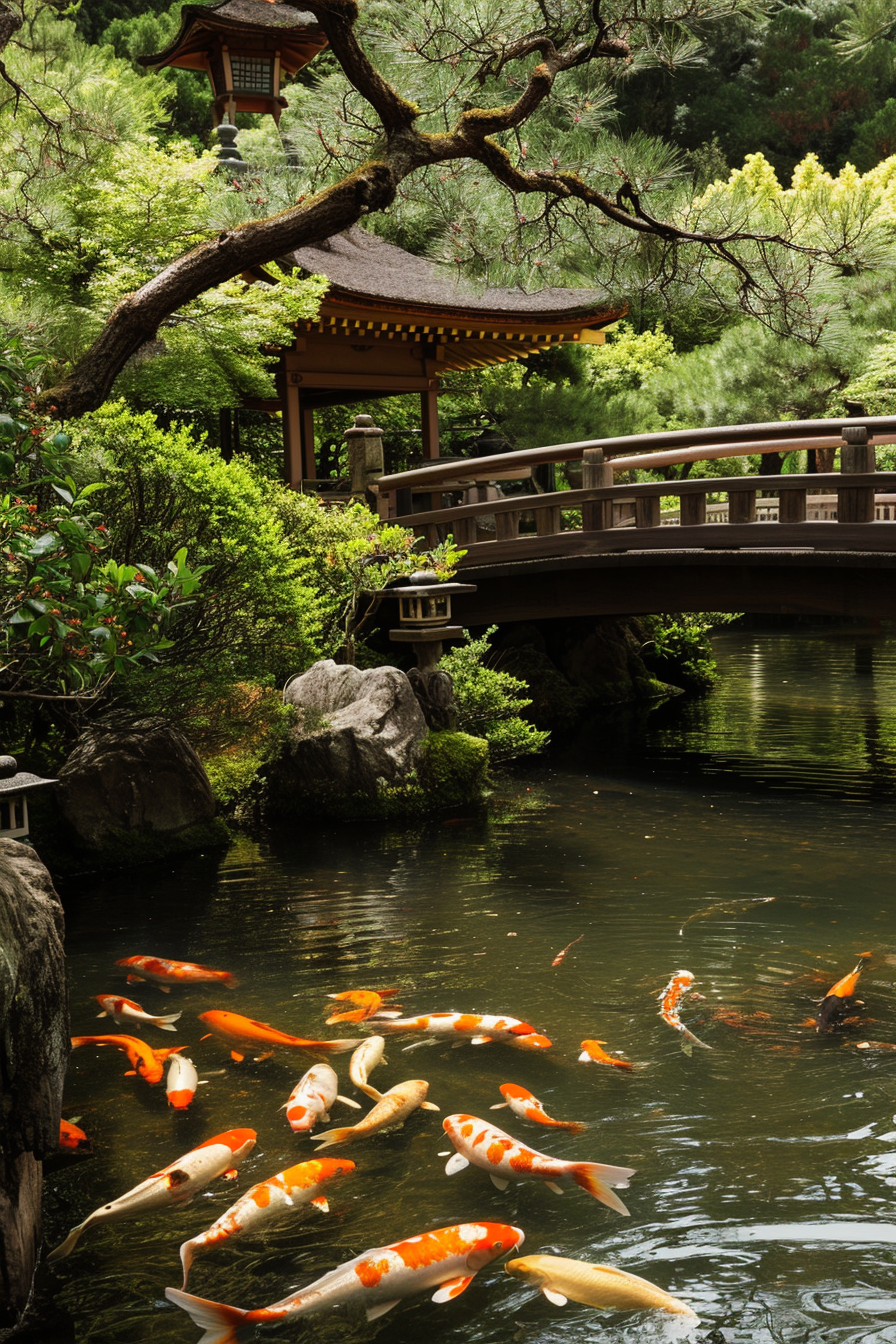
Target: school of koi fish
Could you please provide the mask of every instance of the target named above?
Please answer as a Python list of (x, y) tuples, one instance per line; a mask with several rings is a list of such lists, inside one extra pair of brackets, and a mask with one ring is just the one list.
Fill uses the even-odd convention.
[[(461, 1295), (481, 1269), (524, 1244), (524, 1231), (509, 1224), (480, 1221), (427, 1230), (388, 1245), (369, 1249), (278, 1301), (249, 1310), (191, 1295), (185, 1290), (195, 1260), (227, 1242), (263, 1231), (309, 1207), (328, 1213), (327, 1188), (356, 1170), (354, 1160), (315, 1156), (254, 1184), (205, 1230), (181, 1244), (182, 1286), (164, 1291), (204, 1331), (199, 1344), (236, 1344), (251, 1337), (255, 1326), (355, 1303), (371, 1322), (410, 1296), (433, 1288), (432, 1301), (443, 1304)], [(326, 1056), (352, 1051), (348, 1073), (351, 1084), (375, 1104), (356, 1123), (318, 1132), (337, 1102), (358, 1111), (362, 1104), (339, 1093), (339, 1077), (330, 1063), (316, 1062), (304, 1073), (282, 1105), (288, 1125), (323, 1148), (351, 1144), (399, 1126), (418, 1109), (438, 1111), (424, 1079), (408, 1079), (381, 1092), (369, 1082), (370, 1073), (382, 1063), (386, 1035), (416, 1035), (426, 1041), (549, 1051), (553, 1043), (533, 1026), (513, 1017), (445, 1012), (406, 1017), (382, 1004), (399, 990), (348, 990), (327, 997), (354, 1007), (327, 1017), (328, 1023), (353, 1022), (374, 1028), (377, 1035), (327, 1041), (293, 1035), (235, 1012), (212, 1010), (197, 1014), (207, 1032), (201, 1039), (223, 1041), (235, 1063), (264, 1060), (279, 1050)], [(476, 1115), (458, 1113), (443, 1118), (442, 1129), (450, 1143), (446, 1175), (477, 1166), (503, 1192), (512, 1181), (538, 1181), (559, 1195), (568, 1181), (624, 1217), (630, 1212), (615, 1191), (627, 1188), (634, 1169), (594, 1161), (566, 1160), (541, 1152)], [(253, 1129), (233, 1129), (209, 1138), (84, 1218), (46, 1258), (52, 1264), (71, 1254), (89, 1227), (183, 1206), (214, 1179), (236, 1180), (258, 1137)], [(649, 1281), (618, 1269), (548, 1254), (509, 1259), (504, 1268), (560, 1307), (570, 1300), (605, 1310), (666, 1312), (699, 1323), (694, 1309)], [(111, 1047), (124, 1053), (131, 1067), (126, 1074), (157, 1086), (166, 1074), (167, 1103), (177, 1111), (189, 1108), (203, 1079), (182, 1045), (156, 1050), (134, 1035), (73, 1036), (72, 1048)], [(133, 955), (115, 963), (128, 969), (128, 982), (147, 980), (166, 993), (181, 985), (235, 985), (234, 976), (195, 963)], [(680, 1020), (684, 1000), (699, 1001), (694, 974), (681, 968), (658, 994), (660, 1016), (678, 1035), (683, 1052), (711, 1048)], [(871, 952), (863, 952), (855, 968), (829, 988), (810, 1023), (818, 1033), (829, 1033), (861, 1005), (855, 993)], [(502, 1083), (492, 1111), (507, 1107), (520, 1120), (578, 1135), (588, 1129), (581, 1121), (553, 1119), (538, 1098), (518, 1083)], [(117, 1024), (174, 1032), (183, 1012), (155, 1016), (131, 1000), (107, 992), (94, 998)], [(60, 1124), (60, 1152), (71, 1159), (90, 1154), (90, 1139), (73, 1118)], [(632, 1071), (637, 1065), (605, 1051), (606, 1040), (584, 1039), (577, 1060)], [(896, 1048), (866, 1040), (858, 1048)], [(735, 1022), (715, 1010), (714, 1019), (737, 1027)], [(558, 966), (578, 938), (551, 962)]]

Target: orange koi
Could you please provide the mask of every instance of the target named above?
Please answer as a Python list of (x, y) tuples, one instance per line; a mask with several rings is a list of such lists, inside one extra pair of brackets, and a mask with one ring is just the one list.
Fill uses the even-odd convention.
[(452, 1175), (472, 1163), (486, 1171), (498, 1189), (505, 1190), (511, 1180), (530, 1179), (540, 1180), (557, 1193), (563, 1193), (557, 1183), (560, 1179), (570, 1178), (590, 1195), (627, 1217), (629, 1212), (610, 1186), (626, 1188), (635, 1170), (591, 1162), (566, 1161), (539, 1152), (514, 1139), (503, 1131), (472, 1115), (456, 1114), (443, 1120), (443, 1127), (456, 1150), (446, 1166), (446, 1174)]
[(691, 1055), (694, 1045), (706, 1050), (713, 1049), (695, 1036), (680, 1020), (679, 1007), (684, 996), (691, 990), (695, 977), (690, 971), (680, 970), (674, 974), (660, 995), (660, 1015), (667, 1024), (680, 1033), (681, 1041), (681, 1048), (687, 1055)]
[(196, 1191), (217, 1177), (234, 1178), (240, 1162), (251, 1152), (257, 1137), (255, 1131), (248, 1129), (235, 1129), (209, 1139), (113, 1201), (95, 1210), (85, 1220), (70, 1231), (64, 1242), (48, 1255), (47, 1262), (54, 1262), (68, 1256), (88, 1227), (108, 1221), (139, 1216), (162, 1208), (183, 1206), (192, 1199)]
[(266, 1227), (306, 1205), (313, 1205), (321, 1212), (329, 1212), (328, 1202), (322, 1191), (324, 1186), (335, 1178), (355, 1171), (355, 1163), (346, 1159), (324, 1159), (306, 1161), (295, 1165), (262, 1182), (254, 1185), (204, 1232), (180, 1245), (180, 1254), (184, 1275), (182, 1288), (186, 1289), (189, 1272), (194, 1259), (225, 1242)]
[(551, 963), (552, 967), (559, 965), (563, 961), (570, 949), (583, 939), (584, 935), (581, 935), (575, 939), (560, 952), (556, 956)]
[[(341, 1013), (334, 1013), (326, 1019), (326, 1024), (330, 1025), (345, 1021), (361, 1022), (381, 1013), (381, 1006), (384, 1000), (397, 994), (397, 989), (378, 991), (349, 991), (337, 994), (328, 994), (327, 997), (334, 1000), (351, 1002), (360, 1005), (356, 1010)], [(397, 1009), (382, 1015), (398, 1018), (401, 1013)]]
[(581, 1133), (588, 1127), (580, 1122), (565, 1122), (554, 1119), (548, 1116), (541, 1101), (525, 1088), (514, 1084), (502, 1084), (499, 1089), (506, 1101), (493, 1105), (490, 1109), (495, 1110), (507, 1107), (520, 1117), (546, 1126), (565, 1129), (571, 1133)]
[(620, 1059), (609, 1054), (602, 1048), (608, 1042), (595, 1039), (586, 1039), (581, 1042), (581, 1053), (578, 1058), (578, 1062), (586, 1063), (591, 1062), (608, 1065), (627, 1070), (631, 1070), (635, 1067), (632, 1062)]
[(91, 1150), (90, 1141), (84, 1131), (72, 1122), (60, 1119), (59, 1147), (63, 1150), (85, 1154)]
[(551, 1043), (548, 1038), (537, 1033), (534, 1027), (511, 1017), (453, 1013), (435, 1013), (416, 1017), (380, 1022), (380, 1029), (384, 1032), (413, 1032), (436, 1036), (451, 1036), (461, 1040), (465, 1039), (476, 1045), (498, 1042), (524, 1049), (550, 1048)]
[(141, 1040), (132, 1035), (116, 1035), (79, 1036), (71, 1038), (71, 1045), (73, 1049), (87, 1045), (112, 1046), (124, 1052), (132, 1066), (131, 1070), (126, 1071), (125, 1076), (139, 1076), (152, 1085), (160, 1082), (163, 1076), (163, 1064), (168, 1057), (184, 1050), (186, 1046), (154, 1050)]
[(216, 1035), (231, 1046), (231, 1057), (238, 1062), (244, 1058), (246, 1052), (260, 1045), (269, 1047), (269, 1054), (275, 1049), (303, 1050), (320, 1054), (339, 1053), (353, 1049), (360, 1045), (364, 1038), (342, 1039), (323, 1041), (302, 1038), (285, 1033), (273, 1027), (238, 1014), (225, 1011), (213, 1010), (199, 1015), (199, 1019), (208, 1026), (212, 1035)]
[(263, 1308), (247, 1310), (199, 1298), (170, 1287), (165, 1290), (167, 1298), (188, 1312), (195, 1324), (204, 1330), (204, 1344), (237, 1344), (253, 1326), (324, 1310), (349, 1302), (359, 1302), (371, 1322), (387, 1312), (406, 1296), (436, 1287), (432, 1300), (440, 1304), (455, 1299), (469, 1286), (478, 1271), (509, 1250), (521, 1245), (525, 1236), (519, 1228), (499, 1223), (467, 1223), (440, 1228), (386, 1246), (370, 1249), (280, 1301)]
[(118, 960), (114, 964), (129, 968), (128, 982), (148, 981), (157, 985), (163, 992), (168, 993), (172, 984), (180, 985), (202, 983), (222, 983), (229, 989), (236, 988), (237, 980), (231, 973), (189, 962), (139, 955)]
[(860, 954), (860, 960), (851, 972), (844, 976), (831, 987), (820, 1004), (816, 1020), (816, 1029), (818, 1033), (828, 1032), (847, 1015), (853, 1005), (853, 1000), (859, 979), (865, 967), (866, 961), (873, 954), (866, 952)]

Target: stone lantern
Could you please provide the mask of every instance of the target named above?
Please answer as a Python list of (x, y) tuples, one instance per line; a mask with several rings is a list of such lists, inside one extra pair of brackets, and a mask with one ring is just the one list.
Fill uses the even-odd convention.
[(157, 69), (167, 67), (206, 71), (213, 88), (213, 122), (217, 127), (226, 115), (233, 124), (237, 112), (269, 113), (278, 125), (282, 109), (289, 105), (279, 92), (282, 75), (294, 75), (328, 43), (314, 16), (282, 0), (220, 0), (211, 4), (185, 4), (181, 10), (181, 28), (171, 44), (158, 54), (138, 58), (141, 65)]
[(20, 772), (15, 757), (3, 754), (0, 758), (0, 838), (20, 839), (27, 836), (29, 829), (29, 820), (26, 794), (40, 788), (51, 786), (58, 782), (54, 779), (47, 779), (25, 771)]
[(451, 624), (451, 595), (476, 591), (476, 585), (440, 581), (433, 571), (420, 571), (411, 575), (409, 584), (386, 590), (384, 595), (399, 598), (399, 628), (390, 630), (389, 637), (392, 642), (412, 644), (418, 665), (408, 675), (429, 727), (436, 730), (454, 729), (457, 712), (453, 697), (453, 683), (449, 674), (438, 669), (437, 664), (442, 655), (443, 641), (463, 638), (464, 626)]

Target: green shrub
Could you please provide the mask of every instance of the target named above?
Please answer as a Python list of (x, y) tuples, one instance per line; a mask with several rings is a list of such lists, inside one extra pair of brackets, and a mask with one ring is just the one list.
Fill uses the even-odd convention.
[(487, 664), (493, 653), (488, 642), (498, 627), (492, 626), (480, 639), (474, 639), (467, 633), (465, 642), (455, 647), (440, 660), (440, 668), (452, 675), (458, 712), (458, 729), (463, 733), (487, 739), (492, 765), (499, 765), (518, 757), (536, 753), (543, 749), (551, 734), (539, 730), (522, 718), (520, 712), (531, 704), (526, 681)]
[(78, 470), (83, 479), (106, 481), (103, 499), (115, 552), (125, 561), (134, 560), (160, 568), (182, 546), (188, 547), (191, 563), (205, 566), (202, 600), (178, 616), (171, 633), (178, 643), (177, 667), (129, 677), (129, 692), (142, 706), (188, 717), (217, 702), (225, 688), (243, 680), (279, 684), (292, 672), (304, 670), (319, 654), (320, 614), (318, 600), (304, 578), (304, 567), (287, 539), (275, 507), (277, 488), (259, 479), (249, 466), (237, 459), (227, 463), (180, 426), (162, 431), (150, 413), (135, 414), (122, 402), (110, 403), (75, 423), (72, 432)]
[(417, 768), (417, 775), (431, 805), (437, 807), (461, 807), (481, 800), (486, 790), (489, 759), (489, 743), (480, 737), (474, 737), (464, 732), (445, 732), (430, 733), (421, 745)]

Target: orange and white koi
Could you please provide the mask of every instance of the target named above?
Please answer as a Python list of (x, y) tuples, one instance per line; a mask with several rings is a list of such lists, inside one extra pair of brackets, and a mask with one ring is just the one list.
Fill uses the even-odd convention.
[(181, 1054), (173, 1054), (169, 1061), (166, 1082), (166, 1092), (168, 1104), (177, 1110), (186, 1110), (193, 1101), (199, 1082), (197, 1071), (192, 1061)]
[(237, 980), (231, 973), (184, 961), (139, 955), (117, 960), (115, 964), (129, 969), (128, 982), (148, 981), (157, 985), (163, 992), (168, 993), (172, 985), (181, 985), (203, 983), (221, 983), (231, 990), (237, 986)]
[(60, 1149), (70, 1152), (78, 1152), (85, 1154), (91, 1151), (91, 1144), (85, 1132), (73, 1122), (61, 1118), (60, 1123), (59, 1145)]
[(251, 1311), (199, 1298), (172, 1288), (165, 1289), (168, 1299), (188, 1312), (195, 1324), (205, 1331), (200, 1344), (236, 1344), (247, 1337), (248, 1328), (289, 1317), (297, 1317), (356, 1301), (365, 1309), (368, 1321), (377, 1319), (399, 1303), (403, 1298), (436, 1287), (432, 1300), (440, 1304), (456, 1298), (470, 1285), (477, 1272), (501, 1255), (521, 1245), (525, 1234), (514, 1226), (497, 1223), (469, 1223), (440, 1228), (386, 1246), (370, 1249), (278, 1302)]
[(541, 1101), (525, 1088), (514, 1084), (502, 1084), (499, 1089), (506, 1101), (491, 1106), (490, 1109), (495, 1110), (508, 1107), (517, 1115), (532, 1122), (555, 1128), (561, 1128), (573, 1133), (582, 1133), (588, 1127), (580, 1122), (565, 1122), (554, 1119), (548, 1116)]
[(439, 1107), (426, 1099), (429, 1084), (424, 1080), (408, 1080), (388, 1090), (368, 1113), (356, 1125), (334, 1129), (312, 1136), (312, 1140), (321, 1144), (317, 1151), (334, 1144), (349, 1142), (362, 1137), (368, 1137), (385, 1129), (400, 1126), (416, 1108), (439, 1111)]
[(382, 1004), (384, 1000), (397, 994), (397, 989), (378, 991), (349, 991), (337, 994), (328, 994), (328, 998), (339, 1001), (346, 1001), (359, 1005), (355, 1010), (333, 1014), (326, 1019), (326, 1024), (330, 1025), (345, 1021), (361, 1022), (375, 1016), (399, 1018), (401, 1014), (397, 1007), (391, 1010), (382, 1010)]
[(126, 1071), (125, 1076), (140, 1076), (152, 1085), (161, 1081), (164, 1073), (163, 1064), (168, 1057), (184, 1050), (186, 1046), (154, 1050), (139, 1038), (129, 1035), (115, 1035), (77, 1036), (71, 1038), (71, 1045), (73, 1049), (87, 1045), (112, 1046), (124, 1052), (132, 1066), (131, 1070)]
[(692, 988), (695, 977), (689, 970), (679, 970), (672, 977), (659, 996), (660, 1006), (660, 1015), (667, 1024), (680, 1033), (681, 1041), (681, 1048), (686, 1055), (691, 1055), (694, 1045), (706, 1050), (713, 1049), (694, 1035), (681, 1021), (679, 1015), (679, 1007), (683, 998)]
[(629, 1211), (610, 1187), (627, 1188), (634, 1169), (591, 1162), (566, 1161), (539, 1152), (514, 1139), (503, 1131), (472, 1115), (456, 1114), (443, 1120), (443, 1127), (456, 1150), (446, 1165), (446, 1174), (451, 1175), (463, 1169), (470, 1163), (486, 1171), (497, 1188), (504, 1191), (512, 1180), (532, 1179), (544, 1181), (555, 1193), (563, 1193), (557, 1182), (569, 1177), (590, 1195), (627, 1217)]
[(268, 1047), (265, 1057), (276, 1049), (302, 1050), (320, 1054), (339, 1053), (354, 1049), (362, 1043), (363, 1038), (343, 1039), (324, 1041), (302, 1038), (285, 1033), (269, 1025), (232, 1012), (214, 1010), (199, 1014), (199, 1019), (210, 1029), (210, 1033), (225, 1041), (231, 1048), (231, 1058), (240, 1062), (249, 1051), (260, 1046)]
[(479, 1045), (497, 1042), (524, 1049), (550, 1048), (551, 1042), (547, 1037), (539, 1034), (532, 1025), (507, 1016), (498, 1016), (450, 1013), (436, 1013), (410, 1018), (406, 1018), (378, 1023), (382, 1032), (397, 1032), (420, 1033), (432, 1036), (452, 1037), (456, 1040), (469, 1040), (471, 1044)]
[(586, 1063), (591, 1062), (608, 1065), (627, 1070), (631, 1070), (635, 1067), (632, 1062), (620, 1059), (609, 1054), (602, 1048), (608, 1042), (595, 1039), (585, 1039), (580, 1044), (581, 1052), (578, 1058), (578, 1062)]
[(860, 954), (861, 959), (851, 972), (844, 976), (833, 985), (821, 1002), (816, 1019), (816, 1029), (818, 1033), (830, 1031), (837, 1022), (848, 1014), (853, 1005), (853, 1001), (859, 979), (865, 967), (866, 961), (871, 956), (870, 952)]
[(355, 1171), (355, 1163), (347, 1159), (318, 1159), (299, 1163), (252, 1187), (205, 1231), (180, 1245), (180, 1254), (184, 1275), (182, 1288), (186, 1289), (190, 1269), (194, 1259), (226, 1241), (260, 1230), (307, 1205), (312, 1205), (322, 1212), (329, 1212), (328, 1202), (321, 1190), (336, 1177)]
[(335, 1071), (327, 1063), (319, 1063), (312, 1066), (303, 1076), (293, 1090), (285, 1105), (287, 1119), (294, 1132), (309, 1132), (320, 1120), (329, 1121), (329, 1110), (337, 1099), (353, 1109), (360, 1109), (359, 1103), (338, 1094), (338, 1080)]
[(249, 1129), (235, 1129), (209, 1139), (113, 1201), (97, 1209), (71, 1231), (66, 1238), (46, 1259), (52, 1263), (69, 1255), (87, 1228), (104, 1222), (138, 1216), (163, 1208), (183, 1206), (192, 1199), (196, 1191), (217, 1177), (235, 1178), (237, 1167), (251, 1151), (256, 1141), (256, 1132)]
[(576, 938), (556, 955), (550, 964), (554, 967), (561, 964), (572, 947), (584, 938), (584, 934)]
[(380, 1062), (385, 1062), (383, 1054), (386, 1040), (380, 1035), (375, 1035), (366, 1039), (355, 1051), (350, 1059), (349, 1075), (352, 1082), (359, 1090), (376, 1101), (381, 1100), (383, 1094), (368, 1083), (368, 1075)]
[(126, 998), (110, 994), (94, 996), (103, 1009), (97, 1016), (101, 1018), (110, 1015), (116, 1023), (120, 1025), (137, 1022), (153, 1025), (164, 1031), (176, 1031), (174, 1024), (182, 1016), (182, 1012), (161, 1016), (147, 1014), (138, 1003)]

